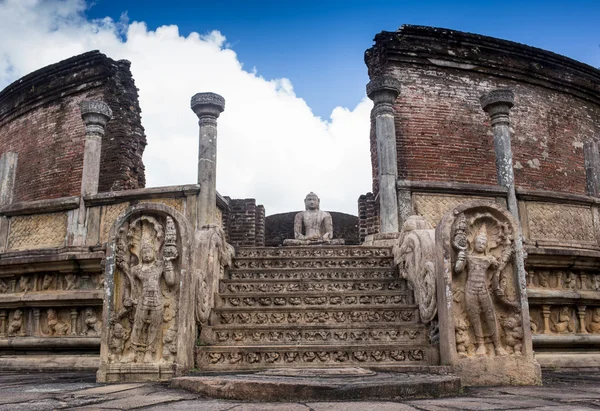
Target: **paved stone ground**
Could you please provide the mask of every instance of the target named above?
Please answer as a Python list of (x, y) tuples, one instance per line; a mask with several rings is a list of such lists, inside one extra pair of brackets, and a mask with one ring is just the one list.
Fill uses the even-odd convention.
[(176, 411), (181, 410), (226, 411), (354, 411), (372, 410), (383, 411), (512, 410), (549, 411), (600, 410), (600, 370), (586, 372), (561, 370), (544, 372), (544, 387), (502, 387), (465, 389), (463, 395), (451, 398), (374, 402), (255, 403), (204, 399), (185, 391), (171, 389), (162, 384), (122, 384), (108, 385), (96, 384), (94, 373), (32, 373), (0, 371), (0, 411), (69, 409), (94, 410), (127, 410), (131, 409)]

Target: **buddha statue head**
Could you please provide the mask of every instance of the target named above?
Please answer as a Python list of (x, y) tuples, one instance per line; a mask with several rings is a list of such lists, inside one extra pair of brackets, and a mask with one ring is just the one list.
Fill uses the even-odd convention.
[(306, 197), (304, 201), (306, 210), (319, 210), (320, 206), (320, 200), (318, 196), (313, 192), (310, 192)]

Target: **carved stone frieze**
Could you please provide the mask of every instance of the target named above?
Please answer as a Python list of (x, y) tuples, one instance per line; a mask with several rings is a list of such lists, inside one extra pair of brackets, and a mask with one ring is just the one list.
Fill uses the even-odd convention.
[(245, 324), (275, 324), (292, 325), (315, 324), (341, 324), (364, 323), (411, 323), (418, 320), (417, 310), (411, 308), (395, 309), (389, 306), (384, 308), (376, 310), (375, 309), (350, 311), (298, 311), (256, 312), (252, 311), (248, 312), (234, 312), (218, 310), (216, 317), (217, 323), (222, 325)]
[(229, 366), (256, 368), (268, 366), (283, 366), (287, 367), (316, 365), (369, 364), (426, 363), (426, 351), (421, 348), (393, 348), (365, 347), (350, 349), (346, 346), (342, 349), (319, 347), (322, 349), (303, 351), (291, 348), (282, 350), (258, 350), (249, 352), (229, 351), (219, 350), (217, 346), (209, 350), (203, 349), (198, 350), (196, 361), (197, 367), (225, 369)]
[(392, 263), (389, 259), (328, 259), (323, 259), (289, 260), (275, 259), (249, 260), (237, 259), (234, 263), (234, 268), (239, 269), (284, 269), (289, 268), (293, 269), (314, 268), (318, 269), (327, 268), (369, 268), (390, 267)]
[(357, 306), (369, 304), (378, 305), (392, 305), (396, 304), (405, 305), (412, 303), (412, 297), (411, 293), (395, 293), (391, 294), (372, 294), (368, 295), (360, 294), (350, 294), (346, 293), (342, 295), (338, 294), (332, 295), (305, 295), (289, 296), (274, 295), (257, 297), (250, 295), (247, 296), (241, 295), (234, 297), (222, 297), (223, 307), (287, 307), (320, 306)]
[(389, 257), (391, 254), (389, 248), (378, 248), (362, 247), (358, 246), (354, 247), (333, 247), (322, 246), (318, 247), (297, 247), (275, 248), (243, 248), (238, 251), (238, 258), (271, 258), (275, 257), (284, 258), (294, 258), (317, 257), (321, 258), (334, 257)]
[(335, 271), (333, 270), (326, 270), (306, 271), (296, 270), (288, 272), (274, 271), (264, 271), (260, 272), (252, 271), (232, 270), (229, 275), (230, 279), (237, 280), (277, 279), (308, 279), (319, 280), (323, 279), (332, 280), (342, 279), (344, 280), (367, 279), (393, 279), (398, 277), (397, 273), (390, 267), (390, 269), (384, 270)]
[(592, 210), (589, 206), (570, 205), (536, 202), (526, 202), (529, 236), (529, 240), (547, 240), (559, 242), (596, 242)]
[(221, 283), (220, 293), (224, 296), (231, 294), (248, 293), (287, 293), (318, 292), (337, 292), (368, 291), (402, 291), (407, 289), (406, 280), (385, 281), (381, 280), (377, 281), (335, 282), (276, 282), (263, 282), (258, 284), (249, 282)]
[(382, 327), (375, 329), (355, 329), (351, 328), (337, 329), (322, 329), (318, 330), (310, 329), (263, 329), (255, 328), (248, 330), (242, 328), (233, 330), (222, 329), (215, 332), (215, 342), (220, 345), (265, 344), (314, 344), (318, 343), (337, 344), (360, 343), (397, 343), (401, 344), (416, 343), (426, 343), (426, 336), (421, 329), (412, 329), (406, 326), (390, 328)]

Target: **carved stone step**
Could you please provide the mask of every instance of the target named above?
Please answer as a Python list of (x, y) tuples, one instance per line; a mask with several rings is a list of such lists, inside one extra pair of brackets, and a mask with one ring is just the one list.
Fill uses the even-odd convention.
[(381, 258), (367, 257), (330, 257), (316, 258), (235, 258), (232, 267), (235, 269), (272, 269), (276, 270), (287, 269), (304, 269), (311, 268), (315, 269), (324, 268), (384, 268), (393, 266), (393, 259), (390, 257)]
[(411, 305), (402, 307), (385, 305), (375, 308), (352, 307), (326, 308), (295, 309), (291, 308), (262, 308), (260, 311), (234, 308), (215, 308), (213, 324), (218, 325), (255, 325), (278, 324), (284, 325), (327, 324), (385, 323), (406, 324), (419, 322), (418, 307)]
[(235, 280), (338, 280), (382, 279), (398, 279), (399, 277), (396, 268), (391, 266), (363, 268), (350, 267), (318, 268), (297, 268), (267, 269), (263, 268), (249, 269), (229, 269), (226, 276), (230, 279)]
[(392, 343), (400, 345), (428, 344), (428, 329), (422, 325), (399, 325), (375, 324), (350, 326), (344, 325), (306, 325), (302, 327), (284, 326), (257, 326), (250, 329), (227, 326), (216, 326), (208, 331), (210, 341), (215, 341), (214, 345), (277, 345), (286, 344), (295, 345), (318, 344), (371, 344)]
[(362, 292), (373, 291), (392, 291), (394, 290), (405, 291), (408, 287), (406, 280), (402, 279), (355, 280), (322, 280), (317, 282), (313, 281), (297, 280), (261, 280), (255, 281), (226, 279), (220, 281), (220, 292), (221, 296), (226, 296), (233, 295), (237, 296), (241, 293), (277, 293), (292, 294), (308, 292), (345, 292), (358, 291)]
[(241, 258), (271, 258), (275, 257), (288, 258), (306, 258), (343, 257), (392, 257), (391, 248), (383, 247), (345, 246), (308, 246), (306, 247), (263, 247), (241, 248), (236, 252), (236, 257)]
[(290, 307), (301, 309), (320, 306), (336, 308), (341, 307), (358, 307), (363, 308), (368, 305), (372, 305), (376, 307), (384, 305), (409, 305), (414, 303), (413, 293), (409, 290), (403, 291), (371, 291), (324, 293), (304, 293), (292, 295), (283, 295), (280, 293), (257, 294), (245, 293), (241, 293), (235, 296), (218, 296), (217, 301), (217, 307), (232, 308), (262, 309), (264, 307)]
[(202, 370), (237, 370), (262, 368), (297, 367), (347, 366), (394, 365), (428, 365), (429, 349), (424, 345), (416, 345), (405, 347), (400, 347), (396, 344), (381, 344), (377, 345), (342, 345), (336, 346), (326, 345), (292, 346), (243, 347), (235, 346), (196, 346), (196, 367)]

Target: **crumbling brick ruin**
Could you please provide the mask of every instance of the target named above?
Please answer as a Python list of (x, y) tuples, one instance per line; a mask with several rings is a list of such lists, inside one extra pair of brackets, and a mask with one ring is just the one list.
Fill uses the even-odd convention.
[(14, 191), (14, 202), (29, 201), (78, 195), (80, 191), (84, 146), (84, 127), (79, 112), (78, 103), (84, 100), (101, 100), (106, 102), (113, 111), (113, 119), (108, 125), (103, 143), (99, 187), (100, 192), (142, 188), (146, 185), (142, 158), (146, 140), (141, 121), (137, 90), (129, 68), (130, 64), (127, 60), (114, 61), (95, 50), (38, 70), (18, 80), (0, 92), (0, 151), (5, 152), (16, 152), (19, 158)]
[[(216, 192), (217, 121), (226, 101), (215, 93), (198, 93), (191, 98), (191, 108), (198, 117), (200, 145), (198, 183), (169, 187), (145, 188), (142, 154), (146, 143), (129, 63), (90, 52), (38, 70), (0, 91), (0, 368), (96, 368), (99, 382), (168, 380), (195, 368), (218, 371), (361, 366), (410, 370), (447, 365), (467, 384), (539, 384), (541, 366), (600, 366), (600, 228), (598, 204), (600, 193), (600, 70), (550, 52), (499, 39), (431, 27), (405, 26), (395, 32), (381, 32), (365, 55), (370, 79), (366, 93), (374, 102), (370, 127), (373, 191), (358, 197), (358, 217), (332, 213), (337, 237), (346, 237), (346, 245), (331, 240), (332, 216), (319, 208), (317, 195), (307, 196), (307, 208), (298, 221), (307, 231), (285, 246), (294, 212), (265, 217), (265, 208), (253, 199), (231, 199)], [(458, 392), (459, 380), (454, 378), (445, 393)]]

